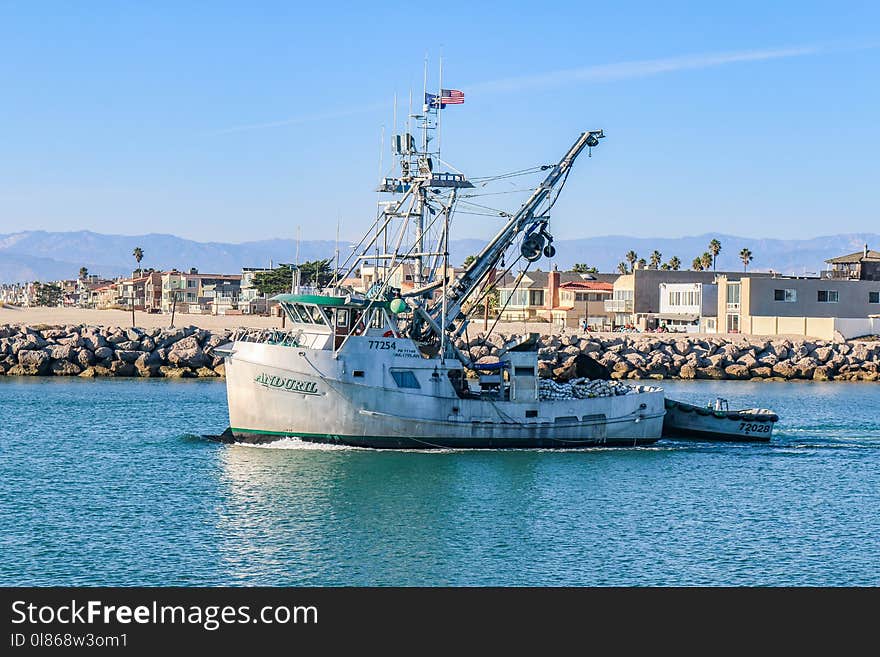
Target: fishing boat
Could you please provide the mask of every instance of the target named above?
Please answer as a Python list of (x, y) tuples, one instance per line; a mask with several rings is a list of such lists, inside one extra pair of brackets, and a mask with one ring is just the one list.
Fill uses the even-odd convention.
[[(291, 436), (305, 441), (375, 448), (565, 448), (645, 445), (661, 439), (665, 398), (660, 388), (611, 383), (549, 386), (538, 377), (537, 340), (525, 335), (506, 344), (496, 363), (473, 357), (463, 342), (472, 316), (491, 292), (495, 278), (521, 265), (519, 277), (540, 259), (555, 256), (549, 212), (580, 154), (599, 145), (603, 130), (583, 131), (557, 163), (532, 167), (542, 177), (518, 210), (494, 215), (505, 223), (461, 273), (450, 266), (448, 245), (458, 206), (473, 196), (474, 182), (457, 170), (443, 170), (439, 149), (440, 115), (449, 99), (464, 100), (460, 91), (441, 89), (438, 94), (425, 93), (423, 112), (409, 115), (406, 132), (393, 136), (394, 169), (379, 183), (379, 211), (348, 258), (336, 268), (334, 279), (321, 288), (298, 286), (275, 297), (285, 316), (285, 330), (244, 331), (213, 351), (224, 356), (230, 424), (222, 439), (239, 442), (265, 442)], [(360, 292), (343, 281), (370, 273), (370, 282)], [(410, 119), (421, 127), (420, 144), (408, 130)]]
[(771, 410), (758, 408), (737, 410), (730, 410), (728, 400), (719, 397), (712, 403), (702, 406), (669, 399), (665, 400), (666, 413), (663, 425), (663, 437), (668, 438), (689, 438), (693, 437), (711, 440), (746, 442), (767, 442), (771, 440), (774, 424), (779, 421), (779, 416)]

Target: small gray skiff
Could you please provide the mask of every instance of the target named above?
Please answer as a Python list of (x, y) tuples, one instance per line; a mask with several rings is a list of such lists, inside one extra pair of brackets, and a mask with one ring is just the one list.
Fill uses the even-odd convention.
[(759, 409), (730, 410), (727, 400), (720, 398), (715, 399), (714, 405), (701, 406), (665, 398), (666, 413), (663, 424), (663, 438), (699, 438), (713, 440), (747, 442), (765, 442), (770, 441), (775, 423), (779, 420), (779, 416), (771, 410)]

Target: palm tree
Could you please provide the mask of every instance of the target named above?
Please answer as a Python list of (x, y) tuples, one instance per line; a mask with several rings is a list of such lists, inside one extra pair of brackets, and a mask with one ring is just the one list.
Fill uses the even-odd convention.
[(650, 256), (650, 261), (652, 269), (658, 269), (662, 260), (662, 254), (658, 250), (654, 250)]
[(715, 270), (717, 257), (720, 253), (722, 249), (722, 245), (718, 239), (712, 239), (709, 245), (709, 250), (713, 257), (712, 264), (713, 271)]
[(668, 263), (669, 269), (676, 271), (680, 270), (681, 266), (681, 261), (677, 256), (673, 256)]
[(88, 276), (88, 269), (85, 267), (81, 267), (79, 271), (79, 280), (85, 280)]
[(598, 269), (594, 266), (592, 267), (584, 263), (577, 263), (573, 265), (572, 270), (573, 272), (581, 274), (598, 274)]
[(630, 269), (634, 269), (634, 265), (638, 259), (638, 256), (636, 252), (630, 249), (625, 255), (625, 259), (629, 262)]
[(664, 264), (660, 265), (659, 269), (665, 271), (669, 271), (671, 268), (670, 264), (668, 263), (662, 263)]
[(647, 261), (643, 258), (639, 258), (637, 262), (638, 262), (639, 268), (644, 269), (647, 265)]
[(744, 272), (747, 271), (747, 267), (753, 259), (753, 254), (748, 248), (744, 248), (739, 252), (739, 256), (743, 263), (744, 267)]
[(695, 271), (702, 271), (704, 267), (703, 266), (702, 257), (697, 257), (693, 259), (691, 268)]
[(713, 259), (712, 254), (708, 252), (704, 252), (700, 258), (703, 265), (703, 270), (708, 270), (713, 263)]
[(626, 263), (624, 262), (620, 262), (618, 266), (618, 270), (620, 273), (625, 275), (629, 273), (629, 269)]
[[(137, 272), (140, 272), (140, 263), (144, 255), (143, 249), (139, 247), (135, 247), (132, 253), (138, 265)], [(135, 324), (135, 285), (133, 280), (132, 282), (132, 295), (131, 299), (132, 325), (134, 328)]]
[(132, 253), (138, 265), (138, 269), (139, 271), (139, 266), (144, 256), (144, 251), (139, 247), (135, 247)]

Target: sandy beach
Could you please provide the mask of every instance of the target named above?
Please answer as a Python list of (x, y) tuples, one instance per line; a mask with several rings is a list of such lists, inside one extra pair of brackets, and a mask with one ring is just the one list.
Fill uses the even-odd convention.
[[(0, 325), (8, 324), (33, 326), (38, 324), (59, 325), (86, 325), (110, 327), (128, 327), (132, 325), (130, 312), (119, 310), (95, 310), (91, 309), (34, 307), (25, 308), (5, 306), (0, 308)], [(253, 315), (209, 315), (177, 313), (174, 318), (175, 327), (193, 326), (210, 330), (245, 327), (252, 328), (281, 328), (282, 318)], [(577, 334), (582, 337), (606, 337), (627, 335), (622, 333), (592, 332), (588, 335), (575, 328), (562, 329), (559, 325), (531, 322), (499, 322), (493, 331), (505, 334), (535, 332), (542, 334), (569, 335)], [(172, 315), (135, 312), (135, 325), (144, 328), (169, 328)], [(640, 335), (677, 336), (692, 338), (726, 337), (734, 340), (741, 334), (663, 334), (647, 333)], [(469, 334), (472, 338), (484, 331), (484, 320), (480, 317), (470, 321)], [(771, 336), (749, 336), (755, 338), (805, 340), (804, 336), (790, 335), (775, 335)], [(494, 321), (490, 319), (487, 325), (491, 328)]]
[[(88, 325), (112, 327), (126, 327), (132, 325), (131, 312), (119, 310), (99, 310), (75, 308), (55, 308), (41, 307), (19, 308), (5, 306), (0, 309), (0, 325), (7, 324), (35, 325), (39, 324), (62, 325)], [(174, 317), (174, 327), (191, 326), (212, 330), (217, 329), (244, 327), (260, 328), (281, 327), (282, 318), (278, 317), (243, 315), (208, 315), (176, 313)], [(171, 315), (135, 312), (135, 326), (146, 328), (169, 328), (171, 323)]]

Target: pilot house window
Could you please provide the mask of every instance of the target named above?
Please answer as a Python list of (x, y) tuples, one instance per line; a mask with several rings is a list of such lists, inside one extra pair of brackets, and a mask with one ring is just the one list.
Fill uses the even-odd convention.
[(395, 382), (399, 388), (407, 388), (416, 389), (420, 388), (419, 382), (412, 371), (406, 370), (391, 370), (390, 373)]

